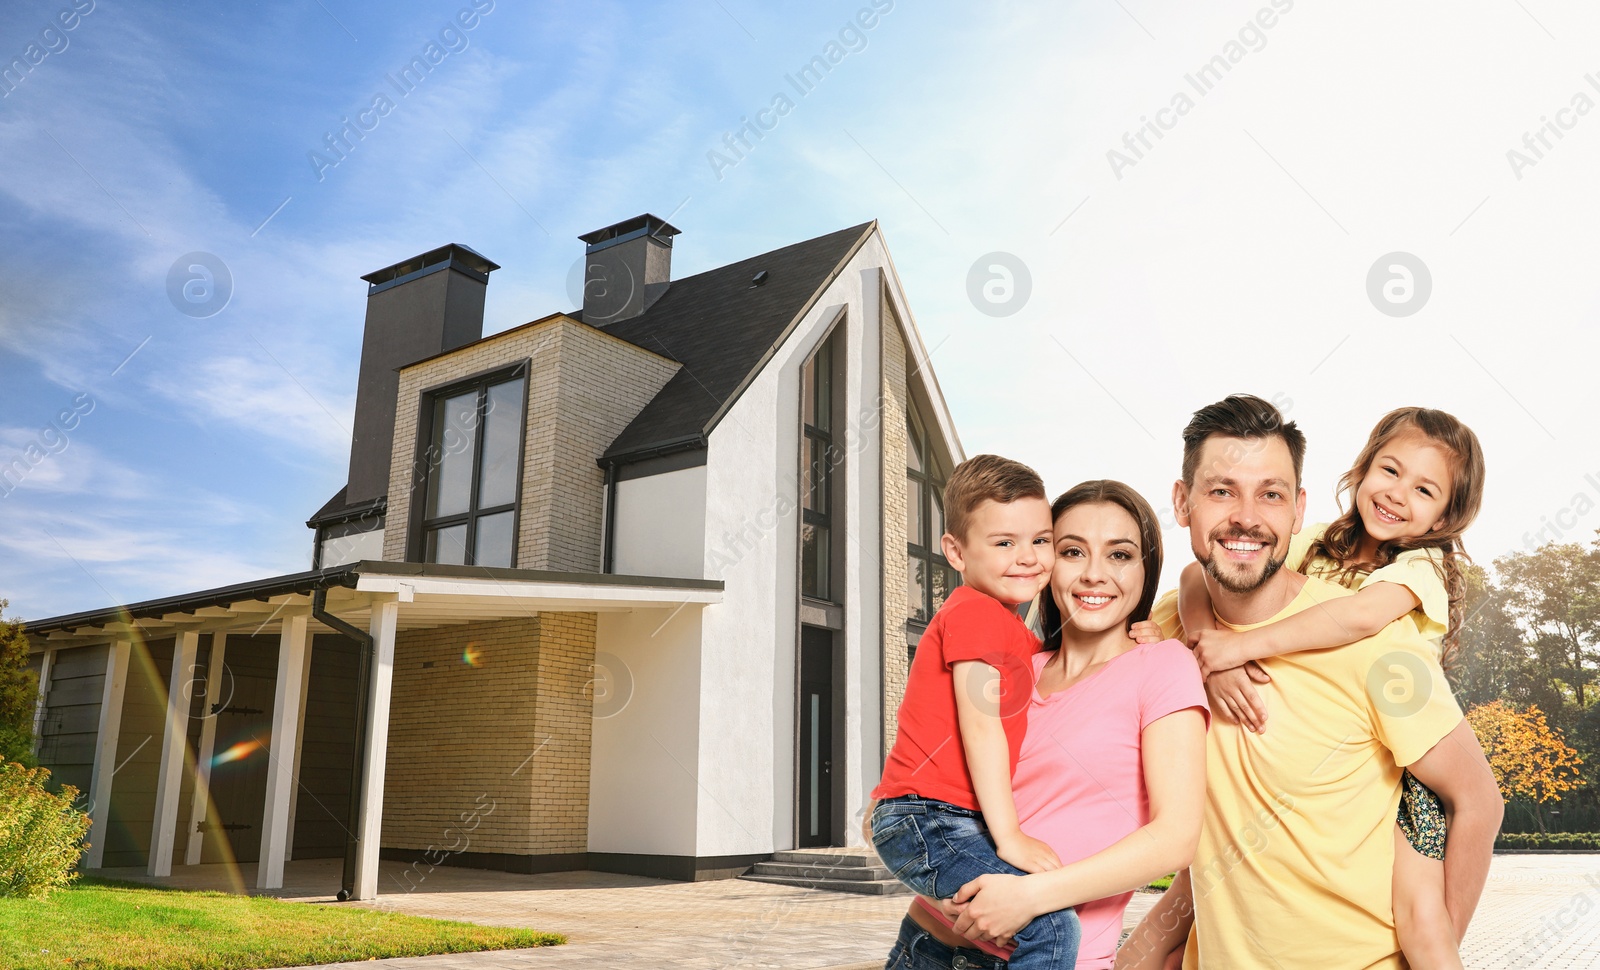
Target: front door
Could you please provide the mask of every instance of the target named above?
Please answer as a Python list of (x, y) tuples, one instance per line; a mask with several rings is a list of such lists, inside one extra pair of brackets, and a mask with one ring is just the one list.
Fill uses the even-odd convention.
[(275, 689), (278, 636), (234, 636), (228, 640), (219, 705), (221, 709), (215, 713), (216, 727), (207, 827), (211, 829), (203, 843), (202, 863), (258, 861), (267, 782), (270, 740)]
[(799, 738), (799, 778), (797, 815), (799, 826), (797, 846), (803, 848), (833, 845), (833, 822), (831, 772), (832, 768), (832, 741), (833, 633), (826, 629), (803, 626), (801, 632)]

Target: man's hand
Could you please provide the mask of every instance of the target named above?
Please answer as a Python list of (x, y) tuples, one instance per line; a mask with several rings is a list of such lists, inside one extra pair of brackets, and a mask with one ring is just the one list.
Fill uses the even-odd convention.
[(1028, 873), (1044, 872), (1060, 868), (1061, 864), (1058, 856), (1050, 846), (1044, 842), (1026, 835), (1019, 830), (1015, 834), (996, 838), (997, 855), (1003, 860)]
[(1129, 638), (1141, 644), (1161, 642), (1167, 638), (1162, 634), (1161, 627), (1152, 621), (1144, 620), (1132, 624), (1129, 631)]
[(1029, 881), (1022, 877), (1000, 874), (985, 874), (965, 884), (950, 901), (960, 910), (954, 924), (955, 931), (969, 939), (1000, 943), (1006, 942), (1040, 914), (1029, 887)]
[(1248, 661), (1256, 659), (1246, 648), (1246, 635), (1229, 629), (1219, 628), (1198, 630), (1194, 652), (1195, 658), (1200, 667), (1203, 677), (1222, 671), (1241, 666)]
[(1255, 733), (1263, 733), (1267, 717), (1266, 706), (1254, 684), (1270, 682), (1271, 678), (1256, 662), (1250, 661), (1243, 666), (1216, 672), (1205, 678), (1205, 687), (1213, 715), (1220, 715), (1243, 726)]

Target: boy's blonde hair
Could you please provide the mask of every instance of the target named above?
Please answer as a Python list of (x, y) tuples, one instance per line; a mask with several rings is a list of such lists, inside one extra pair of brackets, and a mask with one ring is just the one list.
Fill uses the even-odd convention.
[(1019, 462), (994, 455), (984, 454), (963, 461), (954, 470), (944, 490), (944, 508), (946, 520), (946, 532), (962, 542), (966, 542), (966, 532), (972, 512), (987, 499), (1006, 504), (1025, 498), (1047, 499), (1042, 479), (1033, 469)]

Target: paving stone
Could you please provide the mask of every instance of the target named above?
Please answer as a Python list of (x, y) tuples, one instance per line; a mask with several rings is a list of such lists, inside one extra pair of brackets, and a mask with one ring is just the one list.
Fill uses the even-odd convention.
[[(501, 926), (519, 926), (566, 934), (570, 944), (558, 947), (362, 962), (334, 966), (380, 970), (539, 970), (574, 967), (680, 970), (861, 970), (882, 965), (907, 904), (905, 897), (858, 896), (740, 880), (680, 883), (601, 873), (561, 873), (532, 876), (439, 867), (405, 892), (404, 866), (383, 864), (377, 902), (338, 904)], [(1600, 854), (1496, 855), (1483, 899), (1461, 952), (1468, 970), (1561, 970), (1600, 967)], [(339, 880), (336, 859), (289, 863), (285, 896), (325, 904)], [(229, 877), (220, 867), (183, 867), (169, 884), (214, 888), (254, 881), (250, 867)], [(1130, 928), (1159, 897), (1136, 893), (1125, 922)]]

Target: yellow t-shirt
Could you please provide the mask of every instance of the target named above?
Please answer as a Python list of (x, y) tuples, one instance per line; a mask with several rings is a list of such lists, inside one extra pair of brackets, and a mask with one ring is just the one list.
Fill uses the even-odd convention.
[[(1370, 638), (1348, 645), (1294, 653), (1259, 661), (1273, 681), (1258, 686), (1269, 713), (1266, 732), (1258, 736), (1220, 718), (1213, 721), (1207, 739), (1207, 802), (1199, 844), (1190, 870), (1197, 912), (1184, 963), (1185, 970), (1267, 968), (1402, 968), (1392, 910), (1393, 826), (1400, 795), (1401, 767), (1416, 761), (1459, 724), (1462, 715), (1440, 669), (1435, 651), (1404, 617)], [(1339, 585), (1308, 576), (1298, 594), (1270, 623), (1351, 592)], [(1174, 592), (1159, 599), (1151, 616), (1168, 636), (1181, 636)]]
[(1327, 523), (1307, 527), (1292, 537), (1285, 565), (1289, 568), (1358, 590), (1379, 582), (1389, 582), (1407, 587), (1419, 600), (1420, 606), (1409, 614), (1423, 638), (1433, 642), (1437, 652), (1448, 629), (1449, 617), (1449, 598), (1439, 567), (1442, 562), (1442, 553), (1435, 549), (1406, 550), (1398, 554), (1394, 562), (1369, 573), (1340, 571), (1336, 562), (1320, 555), (1307, 563), (1306, 558), (1311, 546), (1322, 537), (1327, 528)]

